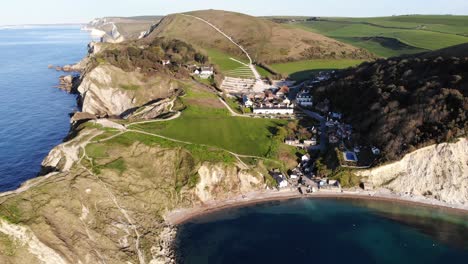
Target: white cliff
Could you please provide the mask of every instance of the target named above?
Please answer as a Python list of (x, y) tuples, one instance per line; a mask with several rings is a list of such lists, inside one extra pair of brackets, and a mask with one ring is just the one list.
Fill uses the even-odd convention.
[(390, 189), (398, 193), (406, 193), (421, 196), (430, 196), (447, 203), (453, 204), (464, 205), (468, 204), (468, 141), (465, 137), (454, 143), (445, 143), (426, 147), (408, 154), (400, 161), (372, 169), (361, 171), (359, 175), (368, 177), (368, 181), (372, 182), (375, 186), (382, 186)]

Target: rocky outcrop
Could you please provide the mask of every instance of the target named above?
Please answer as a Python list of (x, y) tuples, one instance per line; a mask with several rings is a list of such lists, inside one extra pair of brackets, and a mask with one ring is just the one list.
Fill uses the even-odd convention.
[(126, 72), (114, 66), (108, 65), (99, 65), (83, 76), (81, 83), (77, 89), (81, 96), (82, 111), (99, 116), (119, 116), (127, 111), (144, 105), (151, 101), (161, 98), (166, 98), (174, 94), (178, 87), (178, 83), (162, 76), (146, 77), (138, 72)]
[(167, 99), (159, 100), (153, 103), (150, 103), (135, 110), (136, 111), (131, 111), (122, 115), (123, 119), (136, 120), (148, 120), (157, 118), (165, 114), (170, 113), (174, 105), (174, 99), (168, 98)]
[(43, 161), (41, 165), (42, 166), (42, 170), (41, 174), (44, 175), (52, 171), (68, 172), (76, 163), (80, 159), (79, 154), (81, 149), (85, 147), (93, 137), (99, 135), (103, 131), (95, 130), (87, 130), (83, 132), (78, 134), (78, 136), (67, 142), (61, 144), (55, 147), (50, 151), (48, 155)]
[(402, 160), (386, 165), (369, 170), (361, 171), (359, 175), (367, 177), (370, 182), (377, 186), (383, 186), (392, 190), (398, 193), (406, 193), (417, 195), (429, 196), (450, 204), (459, 204), (464, 205), (468, 204), (468, 141), (465, 137), (454, 143), (445, 143), (426, 147), (405, 155)]

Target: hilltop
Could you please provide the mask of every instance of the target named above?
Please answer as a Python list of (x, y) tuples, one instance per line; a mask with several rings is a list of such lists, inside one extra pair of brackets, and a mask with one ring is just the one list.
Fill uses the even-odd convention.
[(202, 22), (189, 16), (198, 17), (210, 22), (223, 31), (246, 49), (251, 55), (255, 61), (269, 63), (313, 59), (369, 59), (373, 56), (366, 51), (332, 39), (319, 34), (300, 29), (292, 28), (264, 19), (232, 12), (213, 10), (206, 10), (179, 14), (170, 15), (164, 18), (148, 37), (164, 37), (180, 39), (203, 49), (216, 49), (237, 56), (242, 56), (240, 50), (234, 46), (223, 36)]
[(370, 144), (378, 146), (383, 150), (382, 161), (393, 161), (398, 159), (409, 152), (434, 143), (451, 142), (457, 138), (465, 136), (468, 128), (468, 119), (466, 114), (468, 110), (468, 43), (457, 46), (437, 51), (399, 57), (362, 64), (358, 67), (342, 71), (338, 73), (326, 83), (315, 90), (315, 94), (318, 100), (329, 99), (334, 111), (340, 111), (345, 114), (347, 122), (351, 123), (355, 130), (355, 137), (363, 145)]

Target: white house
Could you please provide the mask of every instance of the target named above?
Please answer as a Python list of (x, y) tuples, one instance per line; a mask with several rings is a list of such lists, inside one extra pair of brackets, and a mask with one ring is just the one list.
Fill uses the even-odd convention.
[(379, 148), (378, 150), (378, 148), (374, 146), (375, 147), (371, 147), (373, 148), (371, 149), (373, 154), (375, 155), (379, 155), (381, 152)]
[(294, 114), (294, 107), (291, 103), (290, 105), (285, 105), (271, 106), (261, 105), (258, 107), (254, 107), (253, 112), (255, 114), (273, 114), (290, 115)]
[(310, 160), (310, 155), (306, 154), (302, 156), (301, 160), (304, 162), (306, 162)]
[(171, 61), (169, 60), (162, 60), (161, 62), (163, 66), (165, 66), (171, 64)]
[(252, 107), (253, 105), (253, 103), (247, 95), (243, 95), (243, 103), (245, 107)]
[(307, 147), (313, 146), (317, 145), (317, 141), (315, 137), (314, 137), (309, 140), (304, 140), (304, 146)]
[(279, 188), (284, 188), (288, 186), (288, 182), (285, 180), (283, 180), (279, 182)]
[(204, 66), (200, 68), (199, 73), (200, 78), (202, 78), (206, 79), (214, 75), (214, 71), (213, 67), (208, 66)]
[(313, 105), (313, 99), (312, 95), (311, 95), (307, 93), (302, 93), (304, 92), (300, 93), (296, 96), (296, 103), (301, 106), (308, 107), (314, 106)]

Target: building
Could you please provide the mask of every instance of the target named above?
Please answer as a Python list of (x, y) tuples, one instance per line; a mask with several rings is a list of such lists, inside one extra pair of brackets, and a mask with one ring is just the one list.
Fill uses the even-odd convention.
[(281, 105), (281, 104), (274, 106), (276, 105), (266, 105), (260, 104), (260, 105), (253, 108), (253, 113), (256, 114), (264, 114), (268, 115), (269, 114), (286, 115), (290, 115), (294, 114), (294, 109), (293, 105)]
[(381, 152), (379, 148), (378, 150), (378, 148), (374, 146), (375, 147), (371, 147), (373, 148), (371, 149), (373, 154), (376, 155), (380, 155)]
[(314, 106), (313, 105), (313, 97), (309, 93), (301, 92), (296, 97), (296, 103), (301, 106), (308, 107)]
[(169, 60), (162, 60), (161, 62), (163, 66), (165, 66), (171, 64), (171, 61)]
[(254, 104), (251, 100), (247, 95), (243, 95), (242, 100), (243, 98), (243, 105), (246, 107), (252, 107)]
[(288, 182), (287, 181), (283, 179), (284, 180), (280, 181), (278, 186), (280, 187), (278, 188), (286, 188), (288, 186)]
[(202, 67), (194, 71), (194, 75), (198, 75), (199, 77), (203, 79), (207, 79), (214, 75), (214, 68), (210, 66), (202, 66)]
[(300, 141), (296, 139), (286, 139), (285, 142), (285, 144), (292, 146), (296, 146), (300, 144)]
[(317, 141), (315, 137), (314, 137), (309, 140), (304, 140), (304, 147), (308, 148), (309, 147), (317, 145)]

